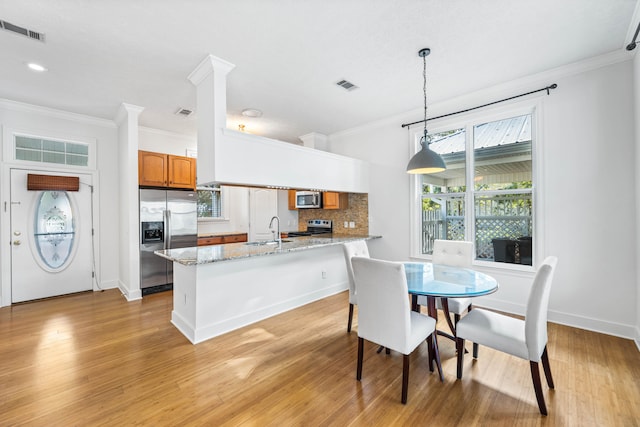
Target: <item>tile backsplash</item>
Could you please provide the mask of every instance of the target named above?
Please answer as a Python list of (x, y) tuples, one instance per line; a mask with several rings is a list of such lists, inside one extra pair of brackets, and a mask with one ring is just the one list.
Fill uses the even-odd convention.
[[(348, 208), (344, 209), (329, 210), (321, 209), (300, 209), (298, 212), (298, 230), (306, 230), (306, 225), (308, 220), (320, 219), (333, 221), (333, 231), (334, 235), (351, 236), (356, 235), (360, 236), (369, 234), (368, 225), (368, 194), (363, 194), (349, 193)], [(344, 222), (355, 222), (355, 228), (344, 228)]]

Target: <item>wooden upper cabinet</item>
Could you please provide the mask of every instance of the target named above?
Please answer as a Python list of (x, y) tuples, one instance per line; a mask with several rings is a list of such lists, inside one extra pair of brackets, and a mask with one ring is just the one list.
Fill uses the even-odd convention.
[(166, 187), (168, 183), (168, 157), (166, 154), (143, 151), (139, 151), (139, 160), (138, 164), (139, 184), (141, 186), (147, 186)]
[(288, 190), (288, 209), (291, 210), (296, 210), (296, 190)]
[(138, 164), (139, 182), (139, 186), (161, 187), (195, 189), (196, 185), (196, 159), (188, 157), (171, 155), (145, 151), (139, 151), (139, 160)]
[(323, 209), (346, 209), (348, 206), (348, 193), (324, 192), (323, 195)]
[(195, 189), (196, 185), (196, 159), (194, 158), (180, 156), (168, 155), (168, 186), (172, 188), (186, 188)]

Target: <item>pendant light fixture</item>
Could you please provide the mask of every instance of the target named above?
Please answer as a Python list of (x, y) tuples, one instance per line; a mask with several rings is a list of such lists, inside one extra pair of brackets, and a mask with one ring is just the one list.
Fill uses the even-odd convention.
[(431, 138), (427, 130), (427, 106), (426, 83), (426, 58), (430, 53), (429, 47), (419, 50), (418, 55), (423, 58), (423, 84), (424, 106), (424, 130), (420, 142), (421, 146), (421, 150), (412, 157), (407, 167), (406, 172), (412, 174), (429, 174), (441, 172), (446, 169), (445, 163), (441, 156), (430, 149), (429, 146)]

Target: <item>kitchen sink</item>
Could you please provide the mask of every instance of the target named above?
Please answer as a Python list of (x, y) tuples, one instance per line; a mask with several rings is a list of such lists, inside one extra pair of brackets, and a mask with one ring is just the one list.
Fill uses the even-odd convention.
[[(259, 241), (249, 242), (245, 243), (245, 245), (254, 246), (276, 245), (280, 242), (276, 241), (271, 240), (273, 241)], [(282, 243), (291, 242), (291, 240), (283, 239), (281, 241)]]

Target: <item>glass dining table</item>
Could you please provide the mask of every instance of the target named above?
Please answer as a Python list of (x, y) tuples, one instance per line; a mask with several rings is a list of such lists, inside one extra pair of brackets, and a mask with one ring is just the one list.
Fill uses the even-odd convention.
[[(455, 326), (451, 321), (448, 306), (448, 298), (463, 298), (483, 296), (497, 291), (499, 287), (497, 280), (489, 275), (471, 269), (428, 263), (408, 262), (404, 264), (409, 294), (412, 298), (412, 307), (413, 311), (419, 311), (418, 296), (423, 295), (427, 297), (427, 309), (429, 315), (437, 320), (436, 298), (441, 298), (446, 320), (454, 336), (438, 331), (440, 335), (444, 335), (455, 340)], [(430, 368), (433, 372), (433, 360), (430, 360)], [(431, 337), (428, 344), (432, 346)], [(442, 373), (440, 373), (441, 380), (443, 380)]]
[(408, 262), (404, 264), (409, 294), (416, 300), (419, 295), (427, 296), (428, 300), (433, 300), (435, 309), (435, 298), (439, 297), (444, 299), (451, 298), (462, 298), (484, 296), (497, 291), (499, 286), (496, 279), (486, 274), (471, 269), (428, 263)]

